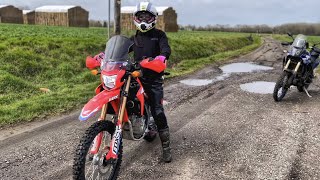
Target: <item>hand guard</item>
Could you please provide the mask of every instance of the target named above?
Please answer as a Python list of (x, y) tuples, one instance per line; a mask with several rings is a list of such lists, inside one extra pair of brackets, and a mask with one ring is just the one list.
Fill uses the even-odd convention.
[(86, 67), (90, 69), (93, 69), (101, 65), (101, 61), (103, 60), (105, 54), (102, 52), (96, 55), (92, 58), (93, 57), (89, 56), (86, 58)]
[(142, 68), (144, 68), (149, 69), (158, 73), (160, 73), (166, 69), (166, 57), (164, 56), (157, 56), (157, 57), (153, 59), (154, 58), (147, 58), (143, 60), (142, 60), (140, 64)]

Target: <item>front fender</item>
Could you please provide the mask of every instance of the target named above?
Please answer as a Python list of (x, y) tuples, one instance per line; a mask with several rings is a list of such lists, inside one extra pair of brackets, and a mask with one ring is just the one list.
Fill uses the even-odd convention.
[(79, 120), (83, 121), (86, 120), (92, 116), (103, 107), (103, 105), (111, 101), (118, 99), (120, 96), (120, 89), (116, 89), (118, 90), (111, 91), (107, 91), (105, 90), (101, 92), (91, 99), (83, 108), (80, 114), (79, 119)]

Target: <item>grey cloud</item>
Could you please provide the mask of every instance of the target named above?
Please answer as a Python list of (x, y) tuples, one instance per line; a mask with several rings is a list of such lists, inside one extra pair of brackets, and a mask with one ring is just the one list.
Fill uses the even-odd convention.
[[(256, 0), (149, 0), (154, 4), (158, 6), (172, 6), (178, 12), (178, 23), (183, 25), (192, 24), (204, 26), (210, 24), (228, 24), (232, 25), (241, 24), (263, 24), (276, 25), (291, 22), (320, 22), (320, 16), (318, 12), (320, 3), (319, 0), (304, 0), (303, 2), (300, 0), (289, 0), (285, 1), (277, 0), (260, 1)], [(33, 8), (43, 5), (57, 4), (68, 5), (80, 5), (90, 11), (90, 19), (107, 19), (107, 8), (108, 0), (1, 0), (0, 4), (10, 4), (22, 6), (26, 5)], [(122, 0), (122, 6), (134, 5), (140, 0)]]

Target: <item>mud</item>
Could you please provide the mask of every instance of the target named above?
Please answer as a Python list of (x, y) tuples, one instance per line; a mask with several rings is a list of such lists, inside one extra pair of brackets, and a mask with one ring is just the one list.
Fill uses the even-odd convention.
[[(248, 92), (241, 89), (241, 85), (258, 81), (275, 82), (281, 73), (281, 67), (282, 49), (279, 43), (267, 37), (263, 46), (248, 55), (209, 66), (193, 74), (183, 77), (166, 80), (165, 87), (165, 109), (169, 122), (171, 134), (173, 161), (167, 165), (158, 159), (161, 155), (160, 141), (158, 138), (153, 143), (124, 141), (124, 156), (119, 179), (228, 179), (320, 179), (320, 141), (319, 137), (320, 125), (318, 118), (320, 114), (320, 96), (319, 79), (315, 80), (309, 91), (313, 98), (308, 98), (305, 93), (300, 93), (295, 89), (291, 89), (282, 102), (278, 103), (274, 102), (271, 94), (265, 94)], [(84, 131), (95, 121), (81, 122), (77, 120), (79, 111), (69, 115), (0, 131), (0, 179), (71, 179), (73, 156), (77, 144)], [(232, 63), (248, 63), (248, 62), (273, 68), (266, 71), (233, 73), (221, 78), (223, 71), (219, 68)], [(222, 79), (198, 86), (187, 85), (180, 81), (191, 79), (213, 80), (218, 78)]]

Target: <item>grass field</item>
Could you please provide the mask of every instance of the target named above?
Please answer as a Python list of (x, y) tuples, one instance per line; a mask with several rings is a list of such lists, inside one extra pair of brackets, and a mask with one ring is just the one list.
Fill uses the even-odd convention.
[[(102, 28), (71, 28), (38, 26), (18, 25), (0, 24), (0, 126), (51, 116), (79, 108), (93, 96), (95, 86), (99, 84), (99, 77), (93, 76), (90, 73), (85, 67), (85, 59), (87, 55), (94, 55), (104, 50), (107, 36), (107, 30)], [(221, 60), (237, 56), (248, 52), (258, 47), (261, 42), (259, 37), (255, 37), (253, 42), (247, 38), (248, 34), (234, 33), (190, 32), (180, 32), (178, 33), (168, 33), (169, 42), (172, 48), (172, 55), (169, 61), (171, 76), (175, 76), (192, 72), (200, 68), (217, 60)], [(39, 90), (41, 88), (47, 88), (51, 91), (46, 93)]]
[[(273, 38), (278, 40), (281, 41), (286, 42), (290, 42), (292, 41), (291, 37), (290, 37), (287, 35), (273, 35)], [(307, 40), (309, 41), (310, 46), (311, 46), (316, 43), (320, 43), (320, 36), (307, 36)], [(295, 35), (294, 36), (295, 38)]]

